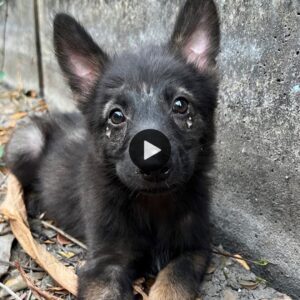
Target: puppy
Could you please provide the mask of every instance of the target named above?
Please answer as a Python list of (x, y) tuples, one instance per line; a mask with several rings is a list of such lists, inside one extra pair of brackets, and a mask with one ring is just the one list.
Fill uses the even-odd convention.
[[(182, 300), (195, 299), (210, 256), (209, 213), (209, 182), (207, 174), (211, 167), (213, 157), (214, 127), (214, 113), (217, 101), (218, 84), (215, 60), (219, 49), (219, 24), (216, 6), (212, 0), (187, 0), (180, 11), (171, 38), (162, 45), (142, 48), (136, 53), (129, 52), (113, 57), (104, 52), (78, 22), (67, 14), (58, 14), (54, 21), (54, 46), (59, 64), (73, 92), (80, 114), (55, 114), (32, 118), (31, 124), (17, 130), (7, 146), (6, 164), (20, 181), (24, 189), (27, 207), (30, 212), (43, 211), (61, 227), (88, 244), (88, 258), (79, 275), (79, 299), (100, 300), (133, 300), (132, 284), (135, 279), (148, 274), (158, 275), (150, 291), (150, 300)], [(163, 133), (169, 141), (171, 149), (170, 158), (162, 168), (153, 172), (142, 172), (133, 162), (129, 154), (130, 143), (135, 135), (145, 129), (154, 129)]]

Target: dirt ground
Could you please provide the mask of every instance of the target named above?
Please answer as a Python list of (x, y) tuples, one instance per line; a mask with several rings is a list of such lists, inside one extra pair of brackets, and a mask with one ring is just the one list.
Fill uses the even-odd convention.
[[(0, 216), (0, 299), (75, 299), (70, 293), (62, 288), (31, 258), (25, 252), (18, 243), (11, 231), (8, 223)], [(232, 258), (233, 254), (228, 253), (219, 245), (215, 250), (219, 254), (214, 254), (212, 262), (209, 268), (199, 296), (200, 300), (215, 300), (219, 299), (230, 300), (242, 299), (261, 300), (287, 300), (291, 298), (274, 290), (269, 282), (257, 276), (251, 272), (251, 262)], [(7, 171), (3, 162), (4, 146), (7, 142), (10, 134), (16, 126), (22, 126), (30, 114), (35, 113), (42, 114), (47, 108), (45, 102), (37, 97), (35, 91), (25, 91), (21, 89), (10, 90), (0, 84), (0, 204), (6, 195), (7, 185)], [(30, 220), (30, 227), (33, 237), (41, 244), (45, 245), (46, 249), (68, 268), (76, 271), (84, 262), (86, 250), (68, 239), (61, 233), (54, 229), (50, 229), (44, 226), (42, 216), (40, 219)], [(16, 261), (25, 273), (25, 278), (20, 273), (20, 268), (16, 269)], [(39, 291), (48, 291), (47, 297), (42, 295)], [(260, 261), (254, 263), (263, 265), (268, 262)], [(27, 287), (31, 284), (35, 286)], [(147, 299), (146, 294), (143, 299)]]

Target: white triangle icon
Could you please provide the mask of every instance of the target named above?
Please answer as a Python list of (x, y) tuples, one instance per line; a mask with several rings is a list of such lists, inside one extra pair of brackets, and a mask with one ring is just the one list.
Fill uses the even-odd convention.
[(161, 149), (150, 143), (146, 141), (144, 141), (144, 160), (146, 160), (153, 156), (162, 151)]

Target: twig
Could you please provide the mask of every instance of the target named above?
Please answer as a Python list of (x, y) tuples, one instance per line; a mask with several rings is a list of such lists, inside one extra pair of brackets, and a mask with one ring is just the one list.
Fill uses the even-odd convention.
[(2, 236), (12, 233), (11, 229), (12, 228), (8, 227), (7, 228), (3, 230), (0, 232), (0, 236)]
[[(44, 270), (40, 268), (29, 267), (21, 266), (24, 270), (28, 271), (43, 272), (44, 272)], [(12, 268), (16, 268), (15, 263), (8, 262), (1, 260), (0, 259), (0, 264), (12, 267)]]
[(236, 257), (235, 255), (227, 253), (221, 252), (217, 250), (212, 250), (212, 253), (219, 255), (222, 255), (223, 256), (232, 258), (245, 261), (249, 263), (251, 263), (257, 265), (265, 266), (266, 265), (270, 263), (266, 261), (256, 261), (248, 259), (246, 259), (242, 257)]
[(22, 300), (21, 298), (8, 287), (4, 285), (4, 284), (0, 282), (0, 288), (4, 289), (5, 291), (15, 299), (18, 300)]
[(32, 295), (32, 291), (30, 290), (26, 298), (26, 300), (30, 300)]
[(27, 285), (32, 291), (35, 296), (40, 296), (48, 300), (62, 300), (62, 299), (51, 294), (45, 291), (44, 291), (36, 286), (34, 284), (29, 277), (21, 267), (18, 262), (15, 263), (16, 267), (19, 271), (24, 281), (25, 281)]
[(6, 46), (5, 43), (6, 45), (6, 29), (7, 25), (8, 11), (8, 1), (6, 1), (5, 4), (6, 4), (5, 11), (5, 16), (3, 30), (3, 43), (2, 47), (3, 45), (2, 56), (2, 60), (0, 68), (1, 71), (3, 71), (5, 63)]
[(83, 243), (78, 240), (70, 235), (66, 233), (62, 230), (51, 224), (45, 221), (41, 220), (42, 225), (47, 228), (49, 228), (55, 231), (65, 237), (69, 240), (75, 244), (76, 244), (82, 248), (86, 250), (87, 250), (87, 246)]

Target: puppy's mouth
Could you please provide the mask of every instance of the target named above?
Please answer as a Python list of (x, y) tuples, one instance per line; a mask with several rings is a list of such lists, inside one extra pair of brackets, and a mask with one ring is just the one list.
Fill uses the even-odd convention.
[(172, 186), (156, 187), (144, 189), (139, 190), (140, 195), (141, 194), (148, 195), (163, 195), (171, 193), (175, 191), (176, 191), (177, 187), (176, 185), (170, 185)]

